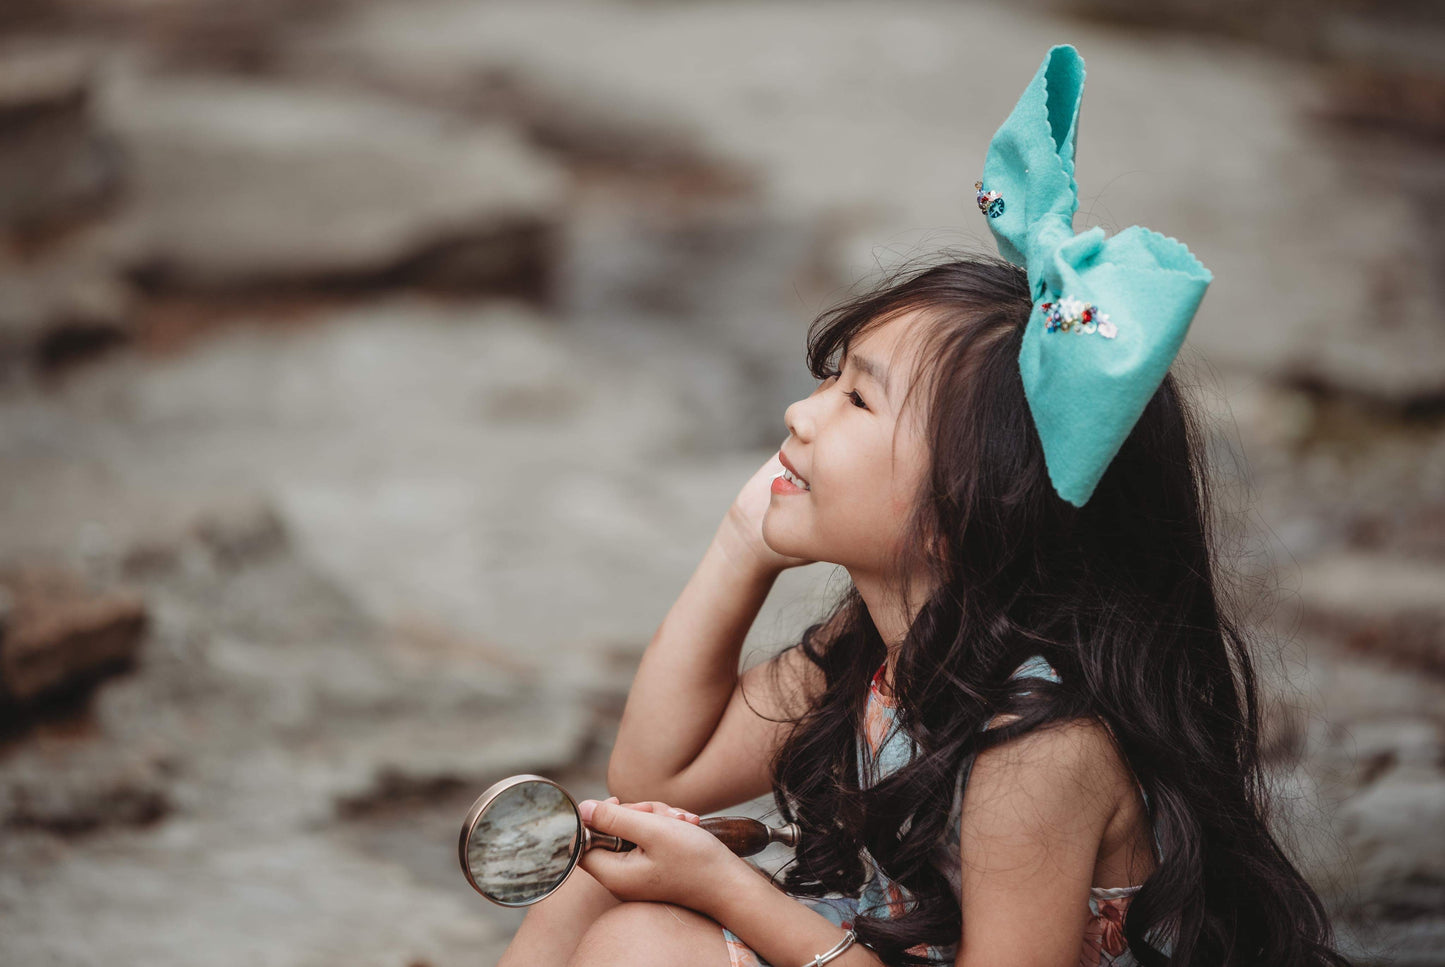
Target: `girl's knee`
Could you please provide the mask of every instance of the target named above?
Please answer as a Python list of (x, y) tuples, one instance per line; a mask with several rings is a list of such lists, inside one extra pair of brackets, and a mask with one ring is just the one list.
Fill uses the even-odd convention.
[(497, 967), (533, 967), (540, 964), (549, 967), (559, 967), (571, 958), (586, 931), (600, 915), (620, 902), (584, 870), (575, 869), (566, 881), (547, 898), (530, 907)]
[(579, 931), (589, 925), (600, 915), (620, 902), (594, 878), (584, 870), (578, 868), (573, 870), (565, 882), (551, 894), (528, 909), (527, 919), (535, 921), (545, 921), (552, 924), (575, 924)]
[(720, 925), (711, 919), (688, 909), (670, 904), (649, 902), (623, 902), (600, 915), (586, 932), (571, 963), (573, 967), (602, 967), (606, 965), (624, 965), (632, 967), (726, 967), (729, 962)]

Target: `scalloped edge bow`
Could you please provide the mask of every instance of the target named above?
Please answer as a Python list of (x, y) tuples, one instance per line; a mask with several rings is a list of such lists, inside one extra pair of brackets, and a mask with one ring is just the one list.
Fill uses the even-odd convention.
[(1182, 242), (1135, 224), (1108, 238), (1100, 226), (1075, 235), (1071, 224), (1078, 205), (1074, 152), (1085, 72), (1082, 58), (1071, 44), (1051, 46), (1034, 77), (990, 142), (976, 199), (1004, 258), (1027, 269), (1034, 304), (1018, 357), (1027, 402), (1041, 440), (1051, 482), (1062, 499), (1082, 508), (1175, 359), (1212, 276)]

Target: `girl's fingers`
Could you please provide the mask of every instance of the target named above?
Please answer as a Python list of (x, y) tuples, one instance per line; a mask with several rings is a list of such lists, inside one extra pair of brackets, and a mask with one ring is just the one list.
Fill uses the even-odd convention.
[(621, 803), (623, 807), (645, 812), (649, 812), (659, 816), (675, 818), (696, 824), (700, 823), (700, 817), (696, 814), (667, 804), (659, 801), (645, 801), (636, 803)]
[(639, 814), (644, 811), (624, 808), (619, 804), (604, 802), (585, 801), (578, 806), (585, 810), (584, 820), (596, 831), (620, 836), (641, 846), (643, 841), (649, 838), (649, 830), (657, 830), (656, 819)]
[(651, 811), (657, 815), (666, 816), (696, 823), (700, 820), (697, 815), (678, 807), (674, 807), (664, 803), (655, 801), (646, 804), (652, 807)]

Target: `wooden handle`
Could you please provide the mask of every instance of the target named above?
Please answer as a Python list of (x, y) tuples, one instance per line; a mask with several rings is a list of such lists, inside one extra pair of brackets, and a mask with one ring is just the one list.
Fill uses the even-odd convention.
[(767, 847), (772, 840), (772, 833), (767, 824), (744, 816), (703, 818), (700, 822), (700, 827), (711, 833), (734, 853), (741, 857), (755, 855)]
[[(704, 818), (699, 822), (700, 827), (713, 835), (738, 856), (743, 857), (754, 855), (764, 850), (770, 843), (777, 842), (790, 847), (797, 846), (797, 828), (790, 824), (776, 829), (749, 817), (734, 816)], [(625, 852), (636, 848), (636, 844), (616, 836), (599, 832), (584, 826), (584, 849), (600, 848), (615, 852)]]

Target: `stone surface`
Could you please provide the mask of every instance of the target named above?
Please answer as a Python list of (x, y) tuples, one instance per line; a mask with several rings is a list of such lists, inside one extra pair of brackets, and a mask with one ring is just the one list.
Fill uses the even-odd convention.
[(20, 381), (100, 349), (123, 343), (132, 335), (133, 290), (121, 273), (119, 260), (106, 251), (102, 230), (79, 239), (71, 239), (28, 257), (9, 251), (0, 243), (0, 290), (6, 294), (0, 301), (0, 381)]
[(1308, 626), (1320, 633), (1327, 633), (1355, 648), (1439, 675), (1445, 674), (1445, 562), (1405, 559), (1385, 554), (1356, 552), (1315, 558), (1301, 576), (1302, 607)]
[[(125, 856), (103, 859), (105, 875), (148, 861), (179, 891), (203, 873), (159, 848), (151, 832), (196, 822), (210, 838), (239, 825), (269, 843), (333, 834), (414, 881), (410, 903), (429, 904), (439, 891), (463, 891), (487, 933), (474, 955), (495, 957), (518, 919), (470, 894), (455, 866), (454, 835), (471, 797), (500, 775), (524, 771), (563, 776), (604, 751), (637, 656), (737, 488), (769, 454), (745, 451), (682, 459), (667, 454), (687, 432), (686, 370), (670, 375), (670, 354), (628, 359), (593, 351), (531, 309), (511, 303), (449, 305), (425, 298), (399, 296), (300, 331), (239, 327), (163, 361), (124, 351), (38, 398), (17, 387), (4, 411), (0, 464), (15, 486), (5, 522), (11, 554), (71, 553), (90, 573), (143, 587), (157, 617), (141, 668), (95, 695), (89, 724), (42, 723), (0, 755), (0, 801), (13, 832), (33, 845), (85, 831), (129, 830)], [(56, 877), (7, 908), (15, 921), (36, 925), (11, 949), (81, 964), (98, 949), (50, 936), (32, 904), (70, 888), (54, 862), (13, 854), (5, 875), (32, 868)], [(752, 635), (750, 659), (784, 641), (821, 574), (789, 574)], [(267, 939), (243, 938), (244, 904), (216, 930), (232, 955), (306, 964), (307, 940), (284, 930)], [(324, 883), (302, 878), (276, 903), (302, 903)], [(137, 943), (118, 918), (97, 928), (122, 949)], [(603, 793), (595, 767), (568, 783), (582, 796)], [(351, 951), (343, 927), (314, 943)], [(186, 949), (180, 934), (155, 950), (160, 960)], [(418, 815), (431, 816), (425, 837), (412, 828)]]
[[(547, 89), (690, 132), (706, 153), (755, 174), (768, 210), (794, 218), (831, 218), (848, 227), (829, 244), (831, 272), (845, 283), (917, 253), (947, 246), (994, 251), (992, 239), (972, 202), (972, 186), (991, 136), (1057, 35), (1054, 21), (1021, 8), (991, 5), (832, 3), (823, 18), (812, 3), (623, 5), (585, 2), (478, 4), (443, 0), (422, 5), (367, 4), (346, 20), (298, 33), (288, 60), (294, 70), (316, 63), (364, 77), (382, 75), (427, 91), (460, 89), (468, 79), (500, 68), (545, 79)], [(1069, 23), (1068, 35), (1090, 66), (1076, 159), (1081, 201), (1075, 229), (1103, 225), (1111, 234), (1135, 222), (1183, 240), (1216, 275), (1188, 342), (1216, 364), (1325, 382), (1381, 399), (1438, 398), (1445, 389), (1445, 336), (1435, 321), (1441, 281), (1431, 242), (1411, 212), (1436, 203), (1445, 187), (1437, 157), (1429, 147), (1356, 142), (1307, 122), (1319, 94), (1309, 68), (1239, 47), (1167, 35), (1136, 36), (1085, 23)], [(1369, 205), (1344, 204), (1361, 183), (1370, 185)], [(981, 19), (987, 19), (989, 43), (976, 42)]]
[(87, 588), (75, 575), (57, 568), (15, 568), (0, 572), (0, 590), (6, 597), (4, 620), (0, 625), (0, 707), (31, 704), (61, 690), (73, 691), (133, 663), (146, 629), (147, 613), (142, 599), (133, 593)]
[[(637, 657), (691, 571), (735, 491), (786, 436), (783, 408), (815, 386), (801, 366), (807, 322), (865, 273), (940, 244), (992, 250), (970, 194), (988, 136), (1058, 31), (1059, 21), (999, 6), (814, 4), (343, 3), (309, 25), (282, 0), (230, 14), (209, 1), (180, 0), (150, 22), (200, 25), (117, 41), (96, 102), (130, 145), (135, 184), (96, 239), (0, 256), (0, 318), (29, 355), (93, 279), (117, 283), (116, 326), (135, 338), (54, 383), (0, 382), (0, 546), (4, 563), (58, 560), (100, 583), (139, 587), (154, 618), (136, 668), (72, 707), (50, 709), (0, 738), (0, 961), (81, 964), (132, 960), (269, 964), (494, 962), (521, 917), (473, 895), (456, 868), (456, 831), (475, 794), (502, 774), (538, 770), (583, 797), (603, 795), (606, 758)], [(1422, 308), (1438, 247), (1409, 218), (1438, 198), (1438, 154), (1310, 122), (1311, 71), (1242, 46), (1068, 24), (1091, 69), (1080, 150), (1081, 228), (1141, 223), (1184, 239), (1217, 275), (1180, 364), (1202, 392), (1225, 512), (1219, 572), (1240, 582), (1267, 684), (1266, 740), (1279, 836), (1327, 900), (1358, 963), (1435, 964), (1444, 928), (1438, 806), (1445, 681), (1416, 648), (1402, 661), (1402, 615), (1425, 613), (1445, 549), (1445, 428), (1438, 419), (1440, 329)], [(744, 643), (746, 664), (793, 640), (847, 577), (822, 565), (785, 573)], [(556, 297), (549, 306), (418, 290), (484, 279), (520, 251)], [(542, 228), (489, 244), (510, 205)], [(766, 816), (761, 798), (734, 811)]]
[(208, 77), (160, 78), (120, 71), (105, 93), (104, 112), (128, 151), (132, 192), (123, 220), (134, 268), (154, 286), (230, 289), (260, 286), (352, 283), (377, 277), (436, 275), (449, 283), (481, 289), (516, 287), (520, 281), (535, 280), (551, 260), (549, 233), (557, 225), (565, 186), (559, 170), (502, 126), (457, 125), (448, 116), (341, 91)]
[[(470, 964), (497, 952), (497, 931), (483, 919), (462, 889), (419, 888), (414, 879), (397, 865), (367, 857), (323, 835), (261, 830), (248, 826), (176, 820), (142, 835), (90, 838), (82, 845), (9, 836), (1, 847), (0, 906), (8, 923), (26, 923), (25, 931), (6, 931), (6, 959), (96, 967), (117, 962), (185, 966), (201, 956), (208, 964), (313, 967), (339, 963), (385, 967), (424, 963), (442, 967)], [(75, 929), (74, 909), (88, 910), (84, 930)], [(44, 894), (68, 897), (66, 905), (36, 902)]]
[(129, 745), (77, 739), (71, 735), (40, 730), (9, 746), (3, 767), (3, 779), (0, 783), (0, 821), (10, 829), (42, 829), (66, 835), (91, 832), (105, 826), (145, 827), (166, 817), (172, 809), (171, 791), (176, 770), (184, 767), (184, 756), (154, 741)]
[(1297, 762), (1276, 774), (1276, 827), (1298, 864), (1332, 909), (1350, 950), (1367, 963), (1433, 964), (1441, 929), (1441, 890), (1445, 880), (1445, 850), (1440, 842), (1442, 736), (1445, 732), (1445, 683), (1435, 676), (1403, 672), (1370, 653), (1351, 649), (1327, 637), (1305, 637), (1308, 659), (1288, 663), (1289, 675), (1274, 687), (1305, 713), (1306, 735)]
[(97, 125), (92, 111), (93, 57), (82, 47), (33, 41), (26, 43), (8, 42), (0, 52), (0, 168), (0, 228), (38, 229), (58, 219), (74, 218), (93, 206), (117, 186), (119, 171), (114, 145)]
[(1445, 910), (1445, 865), (1439, 861), (1445, 850), (1445, 782), (1433, 767), (1410, 774), (1404, 770), (1392, 771), (1343, 807), (1343, 832), (1348, 840), (1361, 894), (1368, 898), (1363, 905), (1365, 914), (1386, 914), (1401, 920)]
[[(0, 747), (0, 820), (8, 829), (0, 865), (0, 906), (7, 922), (28, 924), (22, 935), (6, 932), (5, 955), (82, 965), (117, 957), (188, 963), (198, 942), (214, 945), (216, 963), (462, 963), (492, 949), (497, 932), (470, 902), (458, 872), (449, 889), (419, 884), (403, 863), (359, 853), (327, 835), (399, 799), (479, 790), (501, 775), (523, 771), (555, 772), (578, 759), (591, 726), (589, 707), (560, 697), (549, 686), (498, 677), (492, 662), (462, 641), (445, 653), (405, 644), (378, 627), (297, 554), (276, 514), (255, 500), (232, 500), (152, 541), (150, 553), (116, 558), (156, 605), (157, 621), (139, 669), (98, 692), (87, 707), (38, 718)], [(46, 896), (103, 907), (82, 933), (61, 929), (60, 908)]]

